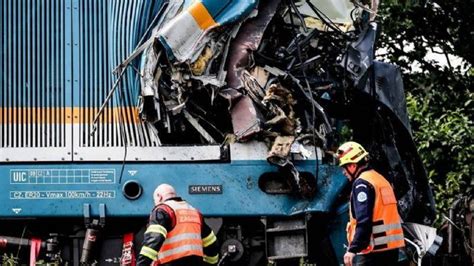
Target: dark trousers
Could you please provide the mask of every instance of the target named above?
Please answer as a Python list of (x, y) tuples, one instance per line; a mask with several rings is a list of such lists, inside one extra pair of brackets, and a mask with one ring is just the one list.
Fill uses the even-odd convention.
[(189, 256), (181, 259), (170, 262), (170, 263), (162, 264), (159, 266), (198, 266), (207, 265), (203, 262), (203, 258), (198, 256)]
[(380, 252), (374, 252), (367, 254), (362, 255), (358, 255), (354, 258), (353, 265), (354, 266), (397, 266), (398, 264), (398, 260), (399, 250), (397, 249), (393, 249), (395, 250), (391, 250)]

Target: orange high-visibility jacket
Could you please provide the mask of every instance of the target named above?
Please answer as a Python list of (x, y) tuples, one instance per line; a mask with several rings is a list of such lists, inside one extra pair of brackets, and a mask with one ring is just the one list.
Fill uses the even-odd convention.
[(203, 257), (203, 242), (201, 236), (201, 228), (202, 222), (200, 213), (185, 201), (175, 201), (171, 200), (164, 203), (173, 209), (176, 217), (176, 225), (171, 231), (167, 233), (166, 238), (158, 253), (157, 265), (167, 263), (185, 257), (193, 255)]
[[(359, 253), (366, 254), (372, 252), (377, 252), (399, 248), (405, 246), (403, 232), (401, 225), (401, 220), (397, 208), (397, 201), (395, 197), (394, 192), (389, 182), (384, 177), (374, 170), (363, 171), (359, 177), (368, 182), (372, 185), (375, 191), (375, 198), (372, 219), (372, 232), (369, 246), (364, 250)], [(349, 246), (354, 237), (357, 221), (352, 215), (350, 208), (349, 210), (350, 220), (347, 227), (347, 235)]]

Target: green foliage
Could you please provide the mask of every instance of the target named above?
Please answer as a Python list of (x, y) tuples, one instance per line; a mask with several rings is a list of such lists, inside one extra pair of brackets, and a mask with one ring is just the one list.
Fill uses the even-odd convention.
[[(407, 105), (410, 116), (414, 137), (434, 191), (438, 214), (446, 214), (448, 207), (456, 196), (466, 191), (467, 186), (472, 186), (474, 161), (473, 126), (474, 95), (472, 91), (474, 78), (472, 65), (474, 58), (469, 46), (474, 42), (474, 34), (472, 34), (472, 23), (473, 5), (467, 1), (450, 1), (449, 0), (406, 5), (397, 1), (386, 1), (381, 8), (381, 22), (383, 30), (379, 45), (383, 50), (380, 56), (383, 60), (395, 63), (400, 66), (404, 74), (405, 88), (407, 92)], [(461, 63), (456, 64), (452, 62), (452, 55), (460, 58)], [(446, 60), (445, 64), (439, 63)]]
[(19, 263), (18, 258), (12, 255), (13, 254), (7, 255), (5, 252), (2, 256), (2, 265), (5, 266), (11, 266), (18, 265)]
[(441, 213), (445, 213), (455, 197), (465, 191), (466, 187), (470, 185), (473, 174), (472, 163), (474, 151), (473, 140), (474, 133), (472, 120), (468, 117), (466, 109), (461, 107), (453, 110), (448, 110), (440, 116), (433, 112), (431, 106), (436, 104), (433, 100), (414, 96), (408, 93), (407, 102), (408, 110), (411, 115), (412, 123), (417, 125), (414, 132), (414, 137), (426, 168), (434, 191), (438, 209)]

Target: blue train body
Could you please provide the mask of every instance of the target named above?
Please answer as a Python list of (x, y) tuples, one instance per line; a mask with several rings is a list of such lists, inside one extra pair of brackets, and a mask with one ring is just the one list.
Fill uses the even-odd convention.
[[(346, 241), (344, 229), (347, 221), (347, 207), (334, 205), (347, 182), (337, 167), (322, 164), (318, 166), (319, 171), (316, 194), (311, 200), (304, 200), (296, 194), (269, 194), (262, 191), (259, 181), (263, 174), (277, 172), (276, 167), (270, 166), (266, 160), (251, 160), (247, 159), (223, 162), (133, 162), (125, 164), (122, 177), (122, 163), (9, 163), (0, 165), (1, 187), (5, 189), (1, 196), (2, 208), (0, 212), (0, 222), (10, 228), (12, 224), (23, 226), (22, 220), (31, 225), (31, 218), (55, 228), (55, 223), (64, 223), (63, 219), (84, 218), (89, 219), (104, 218), (108, 227), (118, 227), (127, 228), (120, 219), (138, 218), (143, 225), (152, 206), (152, 193), (157, 184), (168, 183), (177, 188), (178, 193), (194, 205), (199, 207), (205, 216), (224, 220), (231, 223), (236, 218), (279, 219), (286, 217), (306, 217), (310, 215), (322, 215), (330, 217), (328, 224), (316, 230), (326, 230), (333, 250), (337, 258), (342, 258)], [(296, 166), (300, 172), (315, 172), (315, 160), (297, 161)], [(237, 144), (232, 150), (243, 148), (255, 150), (251, 145)], [(108, 246), (120, 247), (121, 242), (117, 240)], [(317, 249), (308, 251), (314, 255), (318, 253)], [(69, 221), (70, 227), (78, 223)], [(125, 234), (127, 230), (117, 230)], [(225, 234), (226, 230), (221, 230), (221, 235)], [(55, 232), (61, 233), (63, 229), (59, 229)], [(10, 232), (1, 232), (6, 236)], [(114, 255), (118, 256), (119, 248)]]
[[(264, 193), (259, 186), (259, 178), (265, 173), (277, 171), (276, 167), (270, 165), (264, 160), (233, 160), (227, 163), (198, 162), (152, 163), (148, 162), (138, 163), (127, 163), (124, 168), (122, 179), (119, 183), (122, 167), (121, 163), (115, 163), (19, 164), (4, 164), (0, 165), (1, 185), (4, 192), (0, 197), (3, 206), (0, 212), (0, 217), (83, 217), (83, 204), (91, 204), (92, 215), (99, 215), (99, 204), (105, 204), (107, 217), (146, 217), (152, 207), (152, 193), (155, 187), (162, 183), (168, 183), (176, 187), (179, 194), (201, 209), (206, 216), (263, 216), (294, 215), (309, 212), (330, 212), (335, 202), (347, 181), (337, 168), (326, 165), (320, 165), (316, 196), (310, 200), (304, 200), (296, 195), (281, 194), (277, 195)], [(137, 199), (129, 199), (124, 194), (130, 180), (140, 185), (143, 191)], [(297, 166), (300, 171), (314, 172), (315, 160), (300, 161)]]

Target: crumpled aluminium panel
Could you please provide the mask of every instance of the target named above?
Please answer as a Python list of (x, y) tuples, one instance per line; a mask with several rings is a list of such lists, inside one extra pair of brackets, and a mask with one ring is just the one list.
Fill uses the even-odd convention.
[(373, 166), (385, 176), (393, 184), (398, 201), (400, 214), (404, 220), (427, 224), (431, 224), (435, 220), (434, 199), (428, 181), (427, 175), (417, 151), (412, 135), (407, 110), (401, 73), (398, 67), (390, 64), (374, 61), (373, 56), (373, 49), (376, 32), (376, 26), (371, 24), (349, 48), (344, 60), (349, 61), (342, 64), (350, 74), (356, 88), (352, 106), (354, 113), (350, 115), (355, 139), (369, 149)]
[(259, 7), (257, 16), (249, 19), (243, 24), (232, 43), (229, 51), (230, 53), (226, 68), (228, 72), (226, 79), (227, 85), (231, 88), (238, 89), (242, 87), (241, 75), (243, 70), (249, 67), (253, 64), (252, 59), (252, 51), (256, 51), (263, 37), (265, 30), (275, 14), (281, 0), (275, 0), (273, 1), (266, 1), (269, 3), (262, 2)]
[(253, 9), (256, 6), (257, 0), (242, 0), (238, 1), (224, 0), (202, 0), (200, 1), (195, 1), (178, 14), (175, 18), (166, 23), (159, 33), (159, 38), (167, 53), (170, 58), (176, 60), (176, 62), (195, 61), (210, 38), (209, 34), (213, 29), (224, 26), (246, 17)]

